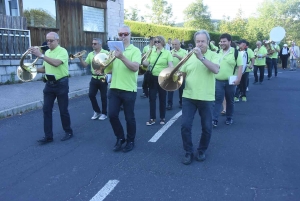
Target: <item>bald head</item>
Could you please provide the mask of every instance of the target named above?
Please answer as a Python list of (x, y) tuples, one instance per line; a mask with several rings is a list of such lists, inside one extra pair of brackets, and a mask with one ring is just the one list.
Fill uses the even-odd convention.
[(174, 39), (172, 42), (172, 46), (177, 52), (180, 48), (180, 41), (178, 39)]

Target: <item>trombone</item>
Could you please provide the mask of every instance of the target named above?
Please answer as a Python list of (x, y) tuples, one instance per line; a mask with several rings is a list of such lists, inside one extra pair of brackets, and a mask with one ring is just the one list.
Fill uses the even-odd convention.
[[(24, 63), (24, 61), (26, 57), (31, 52), (29, 48), (22, 56), (20, 62), (20, 64), (17, 69), (17, 76), (21, 81), (26, 82), (33, 80), (36, 77), (37, 73), (37, 69), (35, 65), (36, 61), (37, 62), (39, 58), (38, 56), (32, 63)], [(49, 45), (45, 45), (43, 46), (34, 46), (34, 48), (40, 49), (41, 47), (45, 47)]]
[(174, 91), (178, 89), (179, 89), (183, 82), (183, 76), (181, 72), (178, 70), (183, 66), (181, 65), (185, 64), (188, 59), (193, 55), (195, 51), (193, 50), (187, 54), (185, 58), (184, 58), (174, 67), (168, 67), (161, 71), (158, 77), (158, 82), (159, 84), (164, 90), (169, 91)]

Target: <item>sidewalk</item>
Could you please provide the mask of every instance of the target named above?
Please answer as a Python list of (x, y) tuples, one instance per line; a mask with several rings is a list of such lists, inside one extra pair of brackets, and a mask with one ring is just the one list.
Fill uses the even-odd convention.
[[(43, 103), (43, 91), (45, 83), (41, 81), (31, 81), (33, 82), (19, 83), (20, 84), (2, 85), (0, 87), (0, 119), (3, 118), (21, 113), (42, 107)], [(76, 76), (69, 78), (69, 98), (71, 98), (87, 94), (90, 80), (92, 75), (86, 75), (84, 76)], [(138, 82), (142, 80), (144, 76), (138, 76)]]

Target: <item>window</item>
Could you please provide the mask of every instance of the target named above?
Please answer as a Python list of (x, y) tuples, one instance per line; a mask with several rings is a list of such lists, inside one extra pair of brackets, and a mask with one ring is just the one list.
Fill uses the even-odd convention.
[(56, 11), (55, 0), (42, 0), (42, 4), (40, 0), (23, 0), (23, 9), (24, 15), (27, 19), (27, 25), (30, 26), (35, 27), (39, 27), (56, 28)]
[(84, 31), (101, 32), (105, 32), (104, 13), (104, 9), (102, 9), (86, 6), (84, 6), (82, 7), (83, 11), (83, 25)]
[(0, 0), (0, 14), (2, 14), (12, 16), (19, 16), (19, 11), (18, 0)]

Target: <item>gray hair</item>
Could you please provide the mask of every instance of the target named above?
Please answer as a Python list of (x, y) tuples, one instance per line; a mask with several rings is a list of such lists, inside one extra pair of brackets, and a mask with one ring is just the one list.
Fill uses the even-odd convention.
[(200, 34), (202, 34), (206, 35), (207, 39), (207, 43), (208, 45), (210, 40), (210, 36), (208, 32), (209, 31), (204, 30), (201, 30), (197, 31), (194, 35), (194, 40), (196, 43), (195, 39), (196, 41), (196, 36)]
[(50, 32), (46, 35), (53, 35), (55, 40), (56, 38), (58, 40), (59, 39), (59, 35), (55, 32)]
[(131, 33), (130, 27), (126, 25), (119, 27), (118, 32), (121, 28), (125, 28), (128, 29), (128, 32)]
[(98, 38), (93, 38), (93, 40), (95, 40), (100, 44), (102, 44), (102, 39)]

